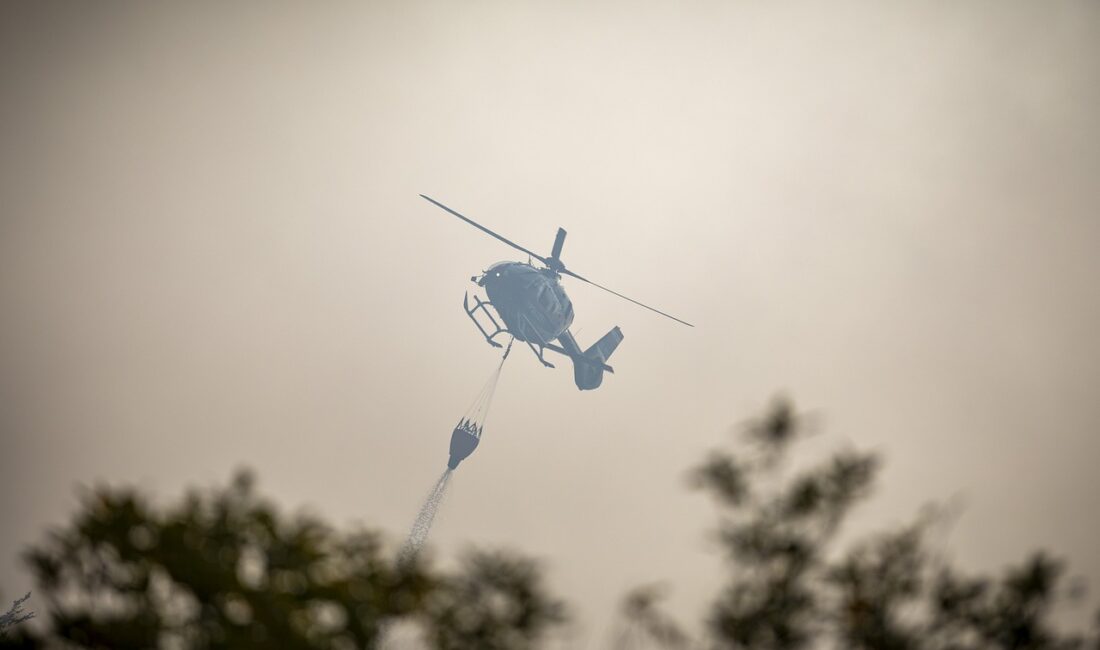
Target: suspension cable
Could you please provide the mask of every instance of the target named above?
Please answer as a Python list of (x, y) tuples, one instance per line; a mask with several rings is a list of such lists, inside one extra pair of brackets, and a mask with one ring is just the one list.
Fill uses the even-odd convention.
[(483, 427), (490, 406), (505, 362), (508, 357), (514, 340), (514, 336), (509, 342), (498, 366), (485, 383), (466, 412), (463, 419)]

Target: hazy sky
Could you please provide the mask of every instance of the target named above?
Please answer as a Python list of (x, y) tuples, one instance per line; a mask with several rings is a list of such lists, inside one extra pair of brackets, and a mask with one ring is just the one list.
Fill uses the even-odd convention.
[(582, 635), (602, 640), (621, 594), (639, 583), (668, 580), (675, 614), (694, 623), (717, 588), (711, 505), (683, 485), (686, 470), (780, 390), (823, 417), (810, 456), (847, 444), (879, 450), (887, 460), (876, 498), (858, 515), (857, 531), (904, 522), (927, 500), (961, 498), (966, 510), (948, 539), (963, 566), (997, 571), (1040, 546), (1057, 552), (1099, 593), (1100, 395), (1100, 3), (967, 2), (963, 3), (553, 2), (323, 3), (4, 3), (0, 8), (0, 596), (33, 588), (16, 555), (74, 510), (77, 485), (133, 482), (169, 499), (188, 486), (226, 483), (234, 467), (249, 466), (282, 504), (387, 529), (396, 545), (445, 463), (449, 431), (498, 361), (459, 307), (470, 276), (514, 253), (416, 197), (428, 193), (535, 250), (548, 251), (558, 225), (570, 231), (562, 257), (576, 272), (698, 324), (688, 329), (586, 286), (568, 282), (582, 346), (619, 324), (626, 337), (613, 359), (616, 372), (595, 392), (577, 392), (569, 369), (545, 370), (522, 348), (507, 363), (482, 446), (458, 471), (430, 541), (442, 560), (469, 544), (515, 546), (545, 559), (553, 587), (575, 604)]

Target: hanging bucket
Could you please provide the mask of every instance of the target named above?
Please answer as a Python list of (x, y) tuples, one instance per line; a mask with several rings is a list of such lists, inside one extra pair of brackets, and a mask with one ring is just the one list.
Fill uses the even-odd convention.
[(479, 444), (481, 431), (479, 426), (465, 420), (454, 428), (451, 438), (449, 452), (448, 468), (452, 470), (456, 469), (460, 462), (470, 456)]
[(491, 375), (474, 402), (452, 432), (449, 449), (449, 459), (447, 465), (450, 470), (456, 469), (460, 463), (471, 455), (479, 444), (484, 426), (501, 371), (511, 349), (511, 340), (497, 368)]

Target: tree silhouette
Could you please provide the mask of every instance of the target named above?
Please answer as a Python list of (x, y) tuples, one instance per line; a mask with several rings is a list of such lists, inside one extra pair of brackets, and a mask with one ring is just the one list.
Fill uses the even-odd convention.
[(531, 560), (520, 557), (474, 553), (467, 557), (465, 572), (442, 579), (445, 588), (437, 590), (428, 600), (426, 611), (431, 646), (443, 650), (463, 650), (469, 648), (492, 650), (521, 650), (537, 647), (548, 629), (564, 620), (563, 605), (542, 592), (539, 568)]
[(22, 597), (14, 600), (9, 610), (0, 616), (0, 638), (4, 635), (8, 628), (34, 618), (34, 612), (25, 612), (23, 609), (24, 604), (31, 597), (29, 592)]
[[(441, 573), (415, 558), (402, 562), (385, 548), (378, 533), (360, 530), (342, 532), (311, 516), (287, 516), (257, 494), (250, 474), (240, 473), (228, 487), (190, 494), (168, 507), (156, 507), (134, 490), (101, 488), (87, 492), (74, 519), (25, 554), (48, 614), (42, 631), (21, 624), (0, 637), (0, 648), (285, 648), (293, 650), (376, 648), (395, 626), (412, 625), (415, 646), (441, 649), (532, 650), (543, 646), (565, 619), (564, 604), (547, 592), (538, 564), (515, 554), (470, 552), (455, 571)], [(661, 647), (682, 650), (690, 648), (908, 650), (1100, 650), (1100, 633), (1090, 639), (1060, 631), (1050, 620), (1065, 598), (1062, 563), (1039, 552), (997, 576), (967, 575), (956, 569), (929, 543), (929, 534), (944, 518), (933, 508), (906, 526), (867, 536), (839, 549), (838, 535), (851, 510), (870, 495), (881, 464), (876, 455), (843, 448), (815, 466), (790, 473), (787, 468), (794, 446), (806, 435), (810, 420), (781, 398), (762, 417), (747, 424), (738, 445), (711, 453), (690, 475), (692, 484), (716, 500), (720, 514), (717, 538), (728, 568), (726, 584), (713, 600), (703, 631), (691, 635), (658, 607), (662, 588), (650, 585), (634, 591), (623, 602), (624, 633), (612, 643), (615, 648)]]
[[(807, 422), (786, 399), (777, 399), (764, 417), (747, 423), (742, 442), (732, 450), (714, 451), (691, 475), (692, 484), (710, 494), (720, 506), (719, 544), (727, 558), (729, 581), (711, 607), (701, 647), (789, 650), (812, 648), (887, 650), (1100, 649), (1100, 634), (1090, 642), (1079, 636), (1058, 632), (1050, 621), (1053, 610), (1064, 599), (1060, 586), (1063, 565), (1040, 552), (998, 577), (966, 577), (931, 550), (927, 532), (943, 518), (933, 510), (901, 529), (875, 534), (841, 550), (834, 549), (839, 528), (854, 506), (869, 495), (881, 462), (872, 454), (843, 449), (819, 465), (788, 476), (783, 468), (794, 444), (806, 434)], [(668, 632), (671, 624), (651, 602), (642, 610), (627, 602), (623, 614), (644, 629), (659, 620), (662, 633), (649, 635), (655, 646), (685, 648), (683, 631)]]
[(308, 515), (286, 516), (256, 494), (250, 474), (239, 473), (229, 488), (188, 494), (180, 503), (158, 510), (133, 490), (99, 488), (84, 496), (82, 508), (69, 525), (26, 554), (50, 613), (48, 630), (39, 635), (24, 629), (0, 641), (3, 648), (278, 648), (307, 650), (376, 647), (382, 631), (395, 620), (413, 620), (438, 647), (522, 648), (532, 645), (563, 618), (562, 604), (545, 593), (539, 572), (531, 561), (507, 554), (473, 553), (457, 574), (435, 573), (416, 559), (400, 561), (385, 553), (378, 534), (366, 531), (341, 533)]

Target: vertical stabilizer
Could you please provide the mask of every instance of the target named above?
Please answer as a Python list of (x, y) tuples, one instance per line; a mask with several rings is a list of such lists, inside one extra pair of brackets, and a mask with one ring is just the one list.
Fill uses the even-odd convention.
[(582, 352), (576, 341), (568, 331), (559, 338), (564, 348), (573, 359), (576, 385), (580, 390), (592, 390), (601, 386), (604, 369), (604, 365), (623, 339), (623, 334), (617, 325), (586, 350)]

